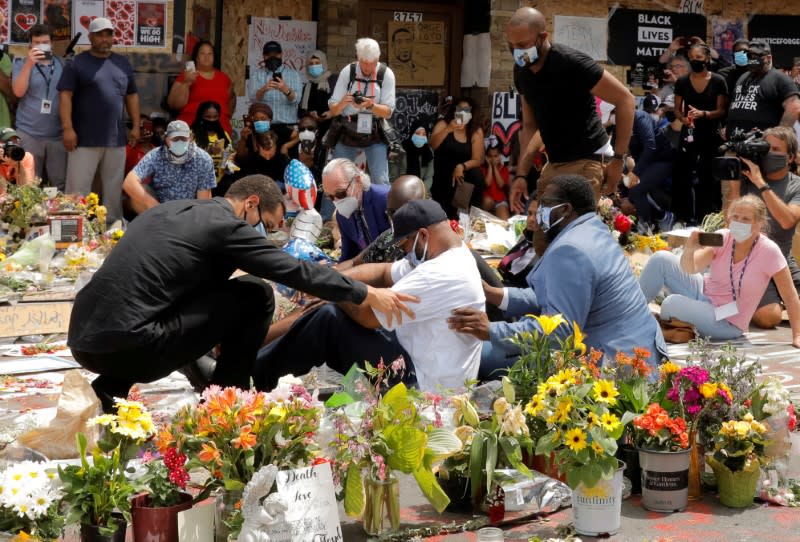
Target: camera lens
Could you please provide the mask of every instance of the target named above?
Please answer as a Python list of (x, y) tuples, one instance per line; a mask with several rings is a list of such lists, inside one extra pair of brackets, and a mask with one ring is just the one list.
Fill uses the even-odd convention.
[(4, 154), (14, 161), (20, 161), (24, 159), (25, 155), (25, 150), (20, 146), (16, 144), (11, 142), (7, 142), (4, 146)]

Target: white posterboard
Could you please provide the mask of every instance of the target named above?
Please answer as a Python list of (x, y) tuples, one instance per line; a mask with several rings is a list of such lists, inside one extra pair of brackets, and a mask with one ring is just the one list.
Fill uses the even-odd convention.
[(596, 61), (607, 61), (607, 32), (608, 22), (606, 18), (599, 18), (555, 15), (554, 22), (554, 42), (574, 48), (588, 55)]
[(307, 55), (316, 49), (317, 23), (312, 21), (284, 20), (260, 17), (252, 17), (249, 27), (248, 48), (248, 64), (251, 72), (263, 67), (263, 45), (270, 41), (277, 41), (282, 46), (282, 57), (283, 63), (297, 71), (303, 76)]

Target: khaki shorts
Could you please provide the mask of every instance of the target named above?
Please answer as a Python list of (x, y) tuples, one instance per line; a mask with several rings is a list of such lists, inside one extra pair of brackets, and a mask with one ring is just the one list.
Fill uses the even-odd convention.
[[(571, 174), (577, 174), (586, 178), (590, 183), (595, 193), (595, 199), (599, 201), (604, 180), (604, 167), (602, 163), (598, 161), (589, 159), (583, 159), (570, 162), (558, 163), (552, 163), (548, 162), (544, 167), (537, 182), (536, 191), (536, 197), (538, 201), (553, 178), (560, 175)], [(537, 255), (541, 256), (549, 243), (544, 232), (542, 232), (537, 229), (534, 233), (534, 247)]]

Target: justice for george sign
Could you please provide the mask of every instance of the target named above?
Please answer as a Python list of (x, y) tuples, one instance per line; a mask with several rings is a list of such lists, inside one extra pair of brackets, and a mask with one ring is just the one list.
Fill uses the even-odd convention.
[(639, 62), (647, 64), (657, 63), (659, 57), (669, 46), (675, 38), (683, 36), (688, 37), (697, 36), (704, 40), (706, 36), (706, 19), (703, 15), (620, 9), (611, 9), (608, 32), (608, 59), (615, 64), (624, 65), (633, 65)]

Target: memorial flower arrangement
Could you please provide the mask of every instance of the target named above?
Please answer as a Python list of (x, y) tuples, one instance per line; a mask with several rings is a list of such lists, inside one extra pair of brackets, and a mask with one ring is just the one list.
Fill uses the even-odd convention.
[(749, 405), (757, 420), (764, 420), (772, 416), (786, 415), (787, 419), (787, 424), (789, 431), (795, 431), (797, 423), (794, 407), (790, 399), (789, 391), (776, 378), (771, 378), (756, 388), (753, 392), (749, 402)]
[(182, 408), (170, 424), (160, 428), (156, 441), (159, 451), (166, 456), (173, 449), (189, 458), (185, 469), (203, 468), (209, 476), (201, 497), (206, 496), (213, 489), (221, 487), (227, 490), (241, 490), (262, 466), (273, 464), (282, 469), (308, 465), (318, 451), (315, 436), (319, 428), (323, 407), (316, 397), (307, 391), (299, 379), (290, 375), (280, 378), (277, 388), (269, 393), (242, 390), (232, 387), (211, 386), (204, 391), (200, 405)]
[(599, 200), (597, 207), (597, 212), (601, 219), (609, 229), (612, 236), (618, 241), (621, 246), (627, 250), (634, 250), (634, 245), (633, 229), (636, 223), (636, 218), (632, 215), (627, 215), (621, 211), (620, 207), (610, 198), (604, 197)]
[(587, 366), (567, 367), (538, 386), (537, 392), (526, 406), (526, 411), (531, 415), (544, 420), (548, 431), (537, 440), (536, 454), (554, 454), (559, 472), (566, 474), (568, 485), (574, 489), (581, 483), (588, 488), (594, 487), (600, 479), (610, 479), (618, 468), (619, 463), (615, 457), (617, 442), (633, 414), (628, 412), (620, 418), (612, 410), (617, 404), (619, 392), (613, 381), (595, 377)]
[(623, 352), (618, 352), (615, 357), (615, 362), (613, 370), (613, 378), (620, 393), (617, 402), (611, 410), (621, 418), (627, 411), (637, 414), (644, 413), (649, 401), (648, 382), (649, 377), (653, 370), (648, 361), (650, 353), (646, 348), (634, 347), (632, 356)]
[[(126, 475), (128, 463), (137, 453), (142, 444), (156, 433), (151, 415), (142, 403), (115, 398), (116, 414), (106, 414), (90, 419), (89, 423), (104, 428), (101, 439), (89, 451), (86, 436), (78, 432), (76, 439), (81, 461), (79, 465), (70, 465), (58, 468), (59, 477), (63, 485), (63, 500), (68, 506), (66, 518), (68, 524), (78, 523), (100, 527), (101, 534), (110, 535), (118, 528), (112, 513), (119, 512), (127, 521), (131, 520), (129, 499), (137, 489)], [(92, 461), (88, 461), (87, 453), (91, 453)]]
[(0, 196), (0, 222), (4, 223), (10, 234), (17, 239), (22, 238), (22, 233), (34, 224), (46, 223), (48, 211), (47, 206), (48, 197), (37, 182), (22, 185), (8, 184), (6, 193)]
[[(731, 471), (749, 470), (751, 462), (758, 460), (763, 456), (766, 441), (764, 436), (768, 429), (763, 424), (757, 421), (751, 413), (747, 413), (739, 420), (731, 420), (723, 422), (715, 442), (713, 458), (716, 462), (724, 465)], [(758, 468), (758, 462), (754, 468)]]
[(451, 397), (450, 401), (454, 409), (453, 423), (456, 427), (455, 433), (463, 445), (463, 449), (445, 460), (439, 472), (440, 477), (445, 479), (456, 478), (469, 479), (473, 501), (479, 496), (481, 489), (485, 488), (487, 495), (493, 495), (494, 470), (505, 468), (513, 468), (530, 477), (532, 473), (523, 462), (522, 449), (532, 452), (533, 445), (523, 407), (515, 401), (515, 390), (509, 379), (503, 377), (503, 395), (495, 399), (490, 415), (481, 420), (475, 405), (466, 394)]
[(147, 493), (149, 507), (168, 507), (173, 506), (181, 502), (182, 496), (190, 477), (188, 471), (185, 467), (188, 458), (174, 447), (169, 447), (163, 454), (153, 455), (148, 453), (145, 457), (145, 474), (139, 481)]
[(61, 489), (56, 469), (47, 467), (44, 463), (25, 461), (20, 463), (13, 464), (0, 474), (0, 531), (15, 534), (25, 534), (40, 540), (55, 540), (61, 536), (65, 520), (59, 511), (61, 499)]
[(708, 370), (698, 365), (691, 365), (681, 369), (673, 375), (672, 383), (666, 394), (666, 399), (673, 405), (672, 410), (678, 413), (690, 423), (690, 443), (695, 444), (695, 435), (704, 430), (708, 423), (713, 423), (720, 420), (720, 416), (727, 412), (727, 407), (733, 404), (733, 397), (730, 387), (723, 381), (712, 381)]
[[(393, 473), (400, 472), (413, 475), (425, 497), (440, 513), (449, 503), (449, 499), (439, 485), (432, 471), (433, 464), (459, 451), (462, 444), (452, 431), (443, 428), (438, 410), (441, 399), (409, 388), (400, 382), (381, 394), (381, 389), (387, 385), (390, 377), (401, 373), (404, 367), (401, 358), (388, 365), (381, 360), (376, 367), (366, 362), (363, 372), (369, 380), (359, 379), (355, 386), (362, 396), (362, 401), (358, 402), (352, 397), (339, 396), (329, 403), (334, 409), (332, 416), (334, 436), (330, 444), (335, 484), (342, 489), (338, 497), (343, 498), (345, 513), (355, 517), (363, 514), (367, 533), (380, 532), (382, 508), (386, 503), (392, 527), (399, 525), (399, 505), (397, 493), (377, 489), (396, 478)], [(420, 409), (430, 406), (433, 410), (433, 421), (421, 415)]]
[(640, 414), (633, 419), (633, 440), (637, 447), (648, 450), (659, 451), (675, 451), (688, 448), (690, 444), (686, 421), (681, 417), (671, 417), (667, 411), (657, 403), (651, 403), (644, 414)]

